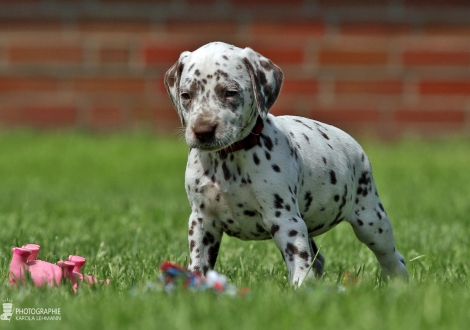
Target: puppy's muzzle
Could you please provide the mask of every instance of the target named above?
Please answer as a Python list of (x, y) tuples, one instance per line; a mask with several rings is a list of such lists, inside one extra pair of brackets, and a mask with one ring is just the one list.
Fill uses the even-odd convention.
[(215, 134), (217, 126), (217, 124), (205, 123), (196, 126), (192, 129), (195, 136), (197, 140), (201, 143), (205, 143), (213, 141)]

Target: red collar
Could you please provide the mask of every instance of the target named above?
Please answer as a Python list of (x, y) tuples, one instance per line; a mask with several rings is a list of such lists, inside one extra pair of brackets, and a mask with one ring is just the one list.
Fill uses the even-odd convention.
[(261, 132), (263, 128), (263, 121), (261, 117), (262, 116), (258, 116), (256, 123), (250, 134), (242, 140), (236, 142), (223, 149), (217, 152), (223, 154), (234, 152), (242, 149), (246, 150), (250, 149), (259, 143), (260, 137)]

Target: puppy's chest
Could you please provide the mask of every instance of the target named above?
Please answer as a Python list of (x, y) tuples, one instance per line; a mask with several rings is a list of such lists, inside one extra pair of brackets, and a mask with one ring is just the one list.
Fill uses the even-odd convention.
[(261, 213), (261, 207), (253, 190), (252, 181), (252, 175), (235, 162), (219, 162), (221, 161), (207, 164), (199, 164), (199, 170), (191, 169), (186, 176), (188, 197), (191, 203), (193, 211), (199, 213), (206, 223), (219, 229), (231, 236), (246, 240), (252, 240), (267, 239), (271, 237), (263, 224)]

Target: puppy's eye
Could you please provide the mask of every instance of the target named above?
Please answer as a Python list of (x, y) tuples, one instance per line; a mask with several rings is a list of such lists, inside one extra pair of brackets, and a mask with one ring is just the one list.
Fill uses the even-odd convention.
[(227, 90), (225, 93), (225, 97), (233, 97), (238, 94), (238, 91), (234, 90)]
[(186, 93), (181, 93), (181, 98), (185, 100), (189, 100), (191, 99), (191, 95), (190, 94), (185, 92)]

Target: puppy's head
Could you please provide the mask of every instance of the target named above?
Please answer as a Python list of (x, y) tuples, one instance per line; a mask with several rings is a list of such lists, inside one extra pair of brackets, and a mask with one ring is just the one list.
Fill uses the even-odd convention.
[(164, 82), (169, 94), (185, 129), (185, 138), (188, 145), (192, 148), (196, 148), (207, 151), (216, 151), (224, 148), (244, 138), (250, 133), (256, 122), (258, 116), (264, 119), (277, 98), (281, 88), (283, 77), (281, 69), (269, 60), (249, 48), (243, 49), (220, 42), (212, 42), (192, 52), (183, 52), (178, 61), (166, 72)]

